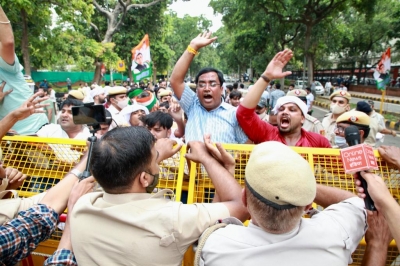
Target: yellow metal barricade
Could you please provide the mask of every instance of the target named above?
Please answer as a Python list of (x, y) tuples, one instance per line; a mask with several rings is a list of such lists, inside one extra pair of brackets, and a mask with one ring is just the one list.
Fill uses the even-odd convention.
[[(77, 140), (14, 136), (16, 137), (4, 137), (1, 143), (4, 165), (16, 168), (28, 176), (18, 192), (21, 197), (28, 197), (44, 191), (54, 185), (68, 173), (86, 150), (86, 142)], [(158, 189), (169, 188), (175, 192), (175, 200), (180, 201), (182, 197), (182, 190), (187, 191), (188, 195), (187, 203), (211, 202), (216, 192), (203, 166), (192, 163), (189, 172), (184, 157), (187, 147), (183, 147), (179, 153), (172, 158), (163, 161), (160, 165), (160, 178)], [(345, 174), (339, 154), (339, 150), (331, 149), (301, 148), (295, 146), (293, 149), (300, 154), (307, 160), (314, 171), (317, 182), (324, 185), (336, 187), (353, 192), (355, 188), (352, 175)], [(227, 145), (223, 147), (234, 156), (236, 162), (235, 177), (243, 187), (244, 181), (246, 164), (254, 145)], [(383, 178), (393, 196), (400, 202), (400, 174), (398, 170), (390, 167), (380, 158), (379, 154), (375, 152), (380, 170), (374, 171)], [(43, 242), (35, 251), (37, 255), (29, 258), (26, 265), (42, 265), (46, 255), (52, 254), (57, 247), (63, 231), (57, 228), (50, 240)], [(387, 265), (400, 265), (399, 253), (393, 240), (389, 248)], [(362, 240), (358, 248), (353, 255), (354, 265), (360, 265), (363, 257), (366, 242)], [(191, 266), (193, 261), (193, 253), (189, 249), (182, 265)], [(289, 161), (287, 167), (291, 167)]]

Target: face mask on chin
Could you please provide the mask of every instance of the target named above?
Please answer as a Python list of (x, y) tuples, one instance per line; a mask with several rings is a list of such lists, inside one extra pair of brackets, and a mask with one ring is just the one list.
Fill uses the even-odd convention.
[(346, 108), (347, 107), (336, 105), (337, 104), (332, 104), (330, 108), (333, 114), (341, 114), (347, 111)]
[(128, 104), (129, 99), (127, 97), (126, 99), (119, 101), (117, 101), (118, 108), (119, 106), (121, 109), (125, 108)]

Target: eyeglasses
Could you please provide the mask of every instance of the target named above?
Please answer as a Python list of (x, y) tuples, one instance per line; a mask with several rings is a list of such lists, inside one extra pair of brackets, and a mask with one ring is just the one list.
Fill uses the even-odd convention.
[(202, 82), (200, 82), (196, 85), (200, 88), (206, 88), (207, 86), (207, 85), (212, 88), (215, 88), (220, 85), (221, 84), (219, 84), (215, 82), (208, 83)]
[(336, 126), (335, 130), (333, 131), (337, 131), (340, 135), (341, 134), (345, 132), (345, 127), (341, 126)]

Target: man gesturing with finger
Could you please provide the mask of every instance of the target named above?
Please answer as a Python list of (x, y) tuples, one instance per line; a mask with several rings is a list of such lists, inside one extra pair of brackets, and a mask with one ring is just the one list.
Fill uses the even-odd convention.
[(185, 76), (194, 57), (198, 54), (200, 49), (214, 42), (217, 38), (211, 36), (211, 32), (200, 34), (192, 40), (183, 54), (176, 64), (170, 78), (170, 83), (181, 106), (188, 117), (185, 132), (185, 139), (187, 143), (190, 141), (203, 141), (203, 135), (207, 133), (211, 134), (213, 141), (221, 143), (234, 143), (241, 144), (245, 143), (249, 140), (238, 124), (235, 116), (236, 108), (224, 102), (222, 97), (224, 80), (222, 71), (212, 68), (204, 68), (199, 71), (195, 78), (196, 88), (196, 93), (191, 90), (188, 85), (184, 82)]
[(331, 147), (326, 138), (318, 134), (306, 131), (302, 128), (308, 109), (305, 103), (301, 101), (298, 97), (292, 96), (285, 96), (278, 99), (272, 112), (277, 114), (278, 127), (275, 127), (260, 119), (255, 110), (265, 88), (273, 79), (279, 79), (291, 74), (290, 71), (282, 72), (285, 65), (289, 62), (293, 55), (292, 50), (286, 49), (275, 55), (268, 65), (264, 72), (252, 88), (247, 94), (242, 102), (239, 106), (236, 114), (238, 122), (251, 141), (256, 144), (268, 141), (277, 141), (285, 144), (289, 146), (314, 147), (327, 148)]

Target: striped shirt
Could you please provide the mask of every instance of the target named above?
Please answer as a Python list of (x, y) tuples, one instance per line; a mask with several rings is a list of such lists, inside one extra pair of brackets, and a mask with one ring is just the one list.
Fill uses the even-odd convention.
[(222, 101), (219, 107), (208, 112), (201, 104), (196, 94), (185, 83), (185, 88), (179, 103), (188, 117), (188, 120), (185, 131), (185, 139), (187, 144), (190, 141), (203, 141), (203, 137), (206, 133), (210, 134), (213, 142), (241, 144), (245, 143), (249, 139), (238, 124), (236, 117), (236, 108)]
[(58, 215), (55, 211), (43, 204), (33, 205), (29, 210), (19, 212), (17, 217), (9, 222), (0, 227), (0, 265), (13, 265), (26, 257), (34, 250), (35, 250), (39, 243), (49, 238), (52, 233), (55, 229), (58, 219)]

